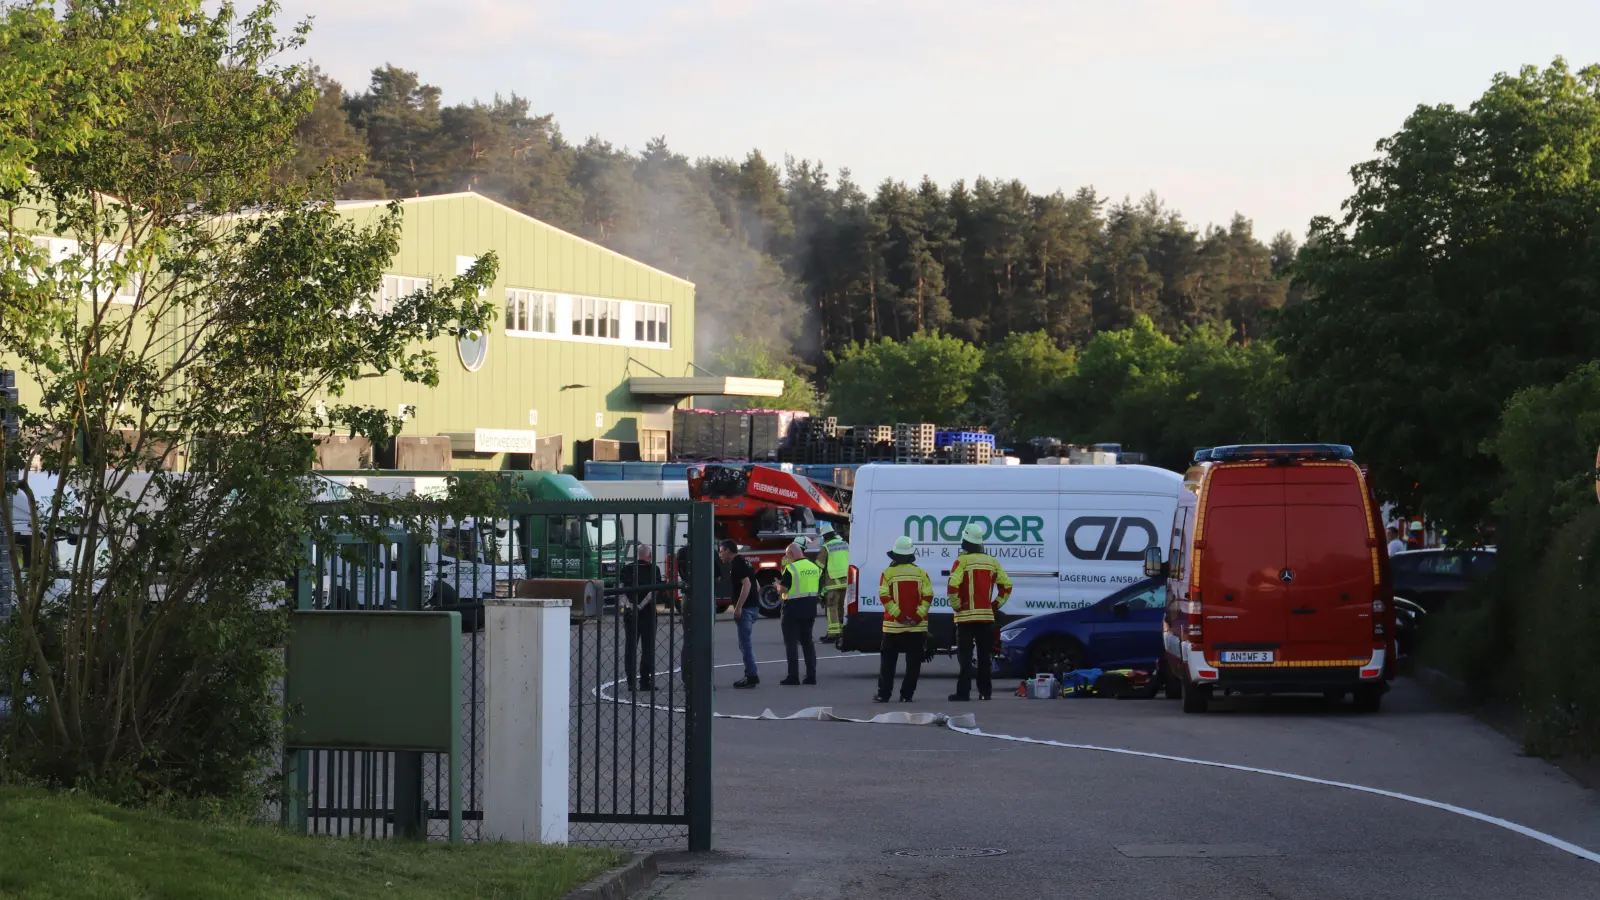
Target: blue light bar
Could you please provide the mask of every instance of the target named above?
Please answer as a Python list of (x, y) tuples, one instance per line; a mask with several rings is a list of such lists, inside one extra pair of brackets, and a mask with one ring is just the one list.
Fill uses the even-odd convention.
[(1351, 446), (1339, 444), (1250, 444), (1246, 445), (1231, 445), (1197, 450), (1194, 455), (1194, 463), (1251, 460), (1353, 460), (1355, 454)]

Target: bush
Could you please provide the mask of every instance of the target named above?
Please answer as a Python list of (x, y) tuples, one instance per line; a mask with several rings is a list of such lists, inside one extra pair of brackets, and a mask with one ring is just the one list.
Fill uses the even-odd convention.
[(1600, 669), (1594, 665), (1594, 636), (1600, 628), (1600, 508), (1590, 508), (1558, 532), (1538, 572), (1516, 606), (1515, 657), (1525, 710), (1528, 716), (1526, 740), (1529, 752), (1541, 755), (1600, 755)]

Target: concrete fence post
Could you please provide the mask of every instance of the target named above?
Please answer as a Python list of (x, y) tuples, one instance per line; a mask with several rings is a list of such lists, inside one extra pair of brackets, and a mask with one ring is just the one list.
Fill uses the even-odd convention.
[(484, 617), (485, 736), (483, 745), (482, 836), (485, 840), (566, 844), (569, 808), (570, 599), (507, 599), (485, 601)]

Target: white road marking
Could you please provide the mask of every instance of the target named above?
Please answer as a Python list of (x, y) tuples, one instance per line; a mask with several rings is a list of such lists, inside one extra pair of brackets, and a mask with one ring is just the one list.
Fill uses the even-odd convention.
[[(984, 732), (976, 726), (975, 714), (952, 716), (947, 714), (898, 712), (881, 714), (869, 719), (858, 719), (834, 715), (831, 707), (809, 707), (787, 716), (776, 715), (769, 707), (759, 715), (744, 715), (713, 712), (715, 718), (752, 721), (820, 720), (867, 724), (942, 725), (955, 732), (972, 737), (1152, 759), (1257, 774), (1371, 794), (1448, 812), (1514, 832), (1590, 862), (1600, 864), (1600, 854), (1548, 834), (1511, 821), (1462, 807), (1425, 798), (1366, 786), (1280, 771), (1150, 752)], [(596, 696), (607, 701), (642, 706), (663, 711), (686, 713), (685, 708), (636, 703), (607, 693), (624, 678), (602, 684), (595, 691)], [(818, 661), (845, 659), (874, 659), (869, 654), (859, 653), (816, 657)], [(713, 669), (742, 667), (742, 662), (713, 665)], [(762, 665), (786, 664), (787, 660), (758, 661)], [(675, 675), (677, 669), (655, 675)]]
[(949, 721), (946, 726), (956, 732), (976, 737), (1069, 749), (1101, 752), (1258, 774), (1372, 794), (1449, 812), (1512, 831), (1591, 862), (1600, 863), (1600, 854), (1520, 824), (1454, 805), (1406, 794), (1366, 786), (1267, 769), (1128, 749), (1069, 743), (1051, 740), (987, 733), (976, 727)]

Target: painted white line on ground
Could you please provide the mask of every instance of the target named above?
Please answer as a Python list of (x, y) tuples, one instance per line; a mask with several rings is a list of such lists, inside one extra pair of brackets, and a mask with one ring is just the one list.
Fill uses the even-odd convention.
[[(866, 720), (833, 715), (831, 707), (809, 707), (790, 715), (780, 717), (769, 708), (759, 715), (742, 715), (713, 712), (715, 718), (753, 721), (762, 720), (813, 720), (871, 724), (944, 725), (953, 731), (967, 736), (1066, 749), (1099, 752), (1243, 772), (1344, 789), (1402, 801), (1455, 814), (1514, 832), (1593, 863), (1600, 863), (1600, 854), (1548, 834), (1511, 821), (1462, 807), (1425, 798), (1366, 786), (1280, 771), (1150, 752), (984, 732), (978, 728), (973, 714), (955, 716), (939, 713), (885, 713)], [(619, 680), (602, 684), (595, 692), (598, 697), (616, 703), (630, 703), (607, 693)], [(873, 659), (868, 654), (841, 654), (817, 657), (818, 661), (856, 658)], [(682, 713), (687, 712), (683, 708), (643, 704), (653, 709)], [(717, 669), (742, 667), (742, 662), (712, 666)], [(761, 661), (758, 665), (774, 665), (788, 660)], [(679, 670), (655, 674), (672, 676)]]
[(1345, 789), (1403, 801), (1452, 813), (1512, 831), (1591, 862), (1600, 863), (1600, 854), (1520, 824), (1454, 805), (1406, 794), (1365, 786), (1268, 769), (1141, 751), (990, 733), (952, 720), (946, 723), (951, 730), (970, 736), (1068, 749), (1100, 752), (1244, 772)]
[[(922, 713), (893, 713), (881, 714), (870, 719), (856, 719), (833, 715), (830, 707), (809, 707), (789, 716), (778, 716), (769, 707), (758, 715), (729, 714), (713, 711), (713, 717), (734, 720), (825, 720), (857, 723), (943, 725), (950, 718), (942, 714)], [(601, 684), (594, 692), (598, 698), (610, 702), (668, 712), (687, 713), (686, 708), (639, 702), (637, 693), (633, 700), (615, 697), (613, 687), (627, 679), (618, 679)], [(816, 657), (818, 661), (856, 658), (861, 659), (874, 659), (866, 654), (842, 654)], [(742, 662), (712, 665), (712, 670), (742, 667)], [(669, 671), (653, 673), (655, 677), (676, 675), (681, 669), (674, 669)], [(970, 716), (959, 717), (965, 725), (975, 726), (975, 718)], [(758, 665), (786, 664), (787, 660), (758, 661)], [(919, 717), (930, 717), (925, 721)]]

